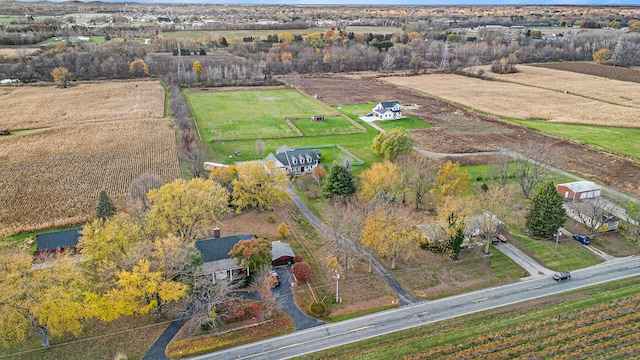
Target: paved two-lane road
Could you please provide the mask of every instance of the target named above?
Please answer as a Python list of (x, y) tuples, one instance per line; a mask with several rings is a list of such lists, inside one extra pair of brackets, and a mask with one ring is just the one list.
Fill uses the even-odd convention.
[(574, 271), (570, 280), (557, 282), (550, 277), (545, 277), (473, 292), (378, 313), (333, 324), (320, 326), (287, 335), (197, 357), (192, 359), (285, 359), (370, 338), (384, 334), (398, 331), (463, 315), (508, 305), (619, 279), (640, 275), (640, 256), (613, 262), (609, 262), (589, 268)]

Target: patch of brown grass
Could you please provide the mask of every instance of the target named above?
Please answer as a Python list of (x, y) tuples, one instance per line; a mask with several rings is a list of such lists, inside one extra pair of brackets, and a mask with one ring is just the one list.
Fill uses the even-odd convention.
[(637, 118), (638, 109), (567, 93), (519, 84), (500, 81), (490, 81), (450, 74), (432, 74), (410, 77), (392, 77), (384, 79), (389, 83), (410, 88), (477, 110), (495, 115), (511, 118), (524, 119), (542, 119), (553, 122), (572, 123), (590, 125), (595, 125), (629, 127), (639, 127), (640, 123)]

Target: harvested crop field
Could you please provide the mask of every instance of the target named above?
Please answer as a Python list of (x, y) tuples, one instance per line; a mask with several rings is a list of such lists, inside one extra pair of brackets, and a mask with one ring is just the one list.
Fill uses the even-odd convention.
[[(124, 206), (125, 195), (132, 180), (145, 173), (157, 174), (168, 182), (180, 176), (175, 134), (171, 121), (150, 115), (163, 113), (164, 93), (158, 92), (160, 109), (146, 112), (150, 116), (141, 118), (135, 115), (113, 120), (108, 109), (104, 118), (98, 119), (96, 109), (90, 121), (86, 121), (82, 113), (75, 111), (70, 115), (49, 118), (48, 123), (54, 126), (19, 132), (0, 137), (0, 206), (0, 233), (14, 233), (77, 224), (91, 219), (100, 189), (105, 189), (120, 209)], [(111, 96), (119, 98), (121, 108), (149, 107), (148, 102), (158, 104), (157, 100), (148, 99), (139, 103), (126, 92), (119, 92)], [(95, 94), (97, 84), (91, 84), (89, 95)], [(48, 93), (49, 88), (35, 88), (30, 91), (40, 89)], [(150, 83), (139, 83), (143, 87)], [(116, 103), (113, 97), (109, 102)]]
[(84, 83), (64, 89), (53, 86), (36, 86), (0, 87), (0, 111), (3, 115), (0, 127), (7, 127), (13, 130), (34, 129), (73, 124), (94, 123), (100, 123), (104, 121), (132, 119), (155, 118), (160, 118), (164, 116), (164, 90), (158, 82), (144, 81), (121, 81), (116, 82)]
[(640, 83), (616, 80), (598, 76), (566, 71), (538, 67), (518, 65), (518, 73), (510, 74), (492, 74), (492, 77), (497, 80), (515, 83), (528, 86), (556, 91), (562, 93), (566, 92), (575, 95), (604, 102), (640, 109)]
[[(415, 116), (434, 126), (433, 128), (410, 131), (417, 145), (425, 150), (444, 153), (465, 153), (480, 151), (496, 150), (498, 146), (515, 150), (522, 150), (531, 143), (550, 148), (554, 155), (551, 165), (601, 183), (636, 195), (640, 194), (640, 188), (636, 180), (640, 177), (640, 165), (638, 161), (590, 147), (577, 142), (543, 134), (509, 122), (478, 114), (407, 88), (400, 88), (373, 78), (348, 78), (336, 76), (321, 78), (301, 78), (300, 87), (309, 94), (317, 94), (319, 99), (332, 104), (343, 103), (352, 103), (357, 104), (393, 100), (397, 100), (404, 104), (420, 104), (424, 108), (417, 110), (407, 110), (407, 114)], [(454, 159), (463, 162), (462, 158)]]
[(636, 68), (614, 67), (614, 66), (598, 64), (590, 62), (562, 62), (560, 63), (547, 63), (531, 64), (530, 66), (573, 72), (607, 78), (610, 79), (624, 81), (640, 83), (640, 69)]
[[(604, 101), (554, 90), (550, 90), (537, 87), (505, 82), (484, 80), (451, 74), (431, 74), (411, 77), (393, 77), (384, 79), (392, 84), (410, 88), (458, 104), (491, 114), (510, 118), (523, 119), (541, 119), (553, 122), (624, 127), (640, 127), (640, 121), (637, 117), (638, 109), (633, 107), (617, 105)], [(626, 101), (633, 102), (632, 98)]]

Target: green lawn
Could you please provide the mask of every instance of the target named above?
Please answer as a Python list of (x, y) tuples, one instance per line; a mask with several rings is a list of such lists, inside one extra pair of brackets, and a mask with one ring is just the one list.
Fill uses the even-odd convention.
[(561, 238), (556, 249), (556, 245), (554, 240), (538, 240), (532, 239), (526, 236), (519, 230), (511, 226), (511, 241), (521, 250), (526, 253), (539, 263), (548, 268), (557, 271), (574, 270), (598, 264), (604, 261), (604, 260), (590, 251), (573, 239), (565, 237)]
[(625, 128), (571, 124), (553, 123), (544, 121), (530, 120), (518, 120), (510, 119), (510, 121), (547, 133), (579, 141), (590, 144), (615, 152), (635, 158), (640, 160), (640, 128)]
[(7, 24), (11, 22), (12, 21), (17, 20), (17, 18), (5, 17), (0, 17), (0, 23), (4, 23)]
[[(497, 178), (494, 179), (493, 168), (495, 164), (481, 164), (477, 165), (460, 166), (460, 170), (466, 170), (470, 178), (470, 185), (477, 183), (486, 183), (489, 187), (495, 182)], [(554, 184), (575, 181), (574, 179), (568, 177), (551, 171), (545, 180), (554, 182)], [(509, 173), (515, 175), (515, 163), (511, 163)], [(508, 179), (508, 183), (516, 183), (516, 179), (515, 176)]]
[(337, 133), (348, 133), (360, 131), (360, 129), (342, 116), (326, 116), (325, 121), (311, 121), (309, 117), (295, 119), (291, 119), (292, 124), (297, 128), (305, 135), (317, 135)]
[(201, 133), (205, 141), (229, 139), (250, 138), (262, 138), (296, 136), (295, 130), (286, 123), (286, 119), (309, 118), (313, 115), (326, 114), (332, 109), (307, 97), (295, 90), (252, 90), (250, 91), (241, 91), (187, 94), (186, 96), (199, 127)]
[(381, 128), (386, 131), (394, 129), (402, 129), (407, 131), (428, 128), (434, 127), (432, 125), (427, 123), (416, 117), (412, 116), (408, 116), (402, 119), (392, 120), (387, 120), (375, 121), (374, 123)]

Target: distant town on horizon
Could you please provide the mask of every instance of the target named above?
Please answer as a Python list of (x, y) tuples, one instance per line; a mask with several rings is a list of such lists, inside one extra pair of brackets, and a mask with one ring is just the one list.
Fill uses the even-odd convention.
[[(236, 4), (259, 5), (341, 5), (368, 6), (372, 5), (379, 6), (444, 6), (507, 5), (572, 6), (640, 6), (637, 0), (544, 0), (540, 1), (520, 0), (456, 0), (452, 1), (434, 0), (402, 0), (398, 2), (392, 2), (389, 0), (372, 0), (368, 1), (360, 0), (350, 0), (339, 2), (335, 0), (235, 0), (231, 1), (223, 0), (139, 0), (135, 1), (119, 0), (100, 0), (104, 2), (154, 3), (192, 3), (215, 4)], [(68, 0), (48, 0), (51, 2), (65, 2)], [(20, 0), (23, 2), (36, 2), (36, 0)]]

